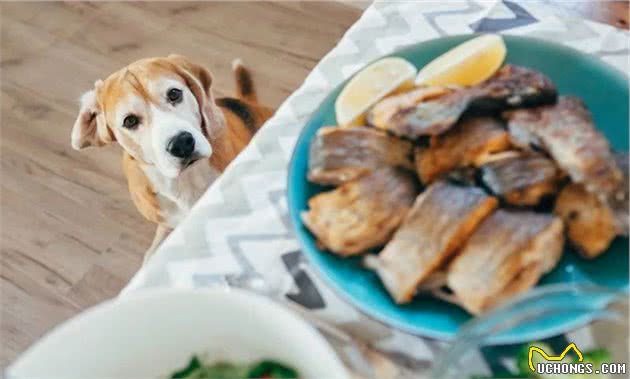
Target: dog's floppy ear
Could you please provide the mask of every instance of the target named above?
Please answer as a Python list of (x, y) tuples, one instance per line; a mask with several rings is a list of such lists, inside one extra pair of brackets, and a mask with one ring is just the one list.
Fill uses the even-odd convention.
[(212, 75), (207, 69), (202, 66), (192, 62), (187, 58), (181, 55), (170, 54), (167, 59), (177, 67), (180, 75), (182, 75), (187, 84), (199, 101), (207, 101), (211, 94)]
[(209, 138), (208, 125), (215, 120), (217, 112), (211, 89), (212, 75), (208, 70), (202, 66), (194, 63), (184, 56), (173, 54), (167, 57), (167, 60), (173, 64), (179, 75), (183, 77), (186, 83), (196, 98), (199, 106), (203, 121), (201, 127), (205, 136)]
[(89, 91), (83, 94), (80, 100), (80, 108), (79, 113), (73, 127), (71, 135), (71, 143), (73, 148), (77, 150), (92, 146), (103, 146), (116, 140), (106, 123), (105, 118), (98, 102), (96, 92), (103, 82), (99, 80), (95, 84), (95, 89)]

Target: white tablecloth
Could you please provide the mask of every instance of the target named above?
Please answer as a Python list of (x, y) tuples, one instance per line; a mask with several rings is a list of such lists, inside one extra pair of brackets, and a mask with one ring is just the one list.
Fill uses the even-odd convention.
[(383, 349), (405, 355), (409, 360), (421, 364), (432, 361), (444, 346), (432, 340), (406, 334), (369, 320), (329, 290), (305, 260), (293, 235), (288, 216), (285, 194), (288, 162), (299, 133), (312, 112), (332, 89), (368, 62), (404, 46), (443, 36), (476, 32), (494, 32), (537, 37), (555, 41), (594, 55), (628, 73), (628, 33), (603, 24), (588, 21), (546, 3), (498, 1), (453, 1), (377, 2), (371, 5), (329, 53), (316, 66), (299, 89), (286, 100), (249, 145), (202, 197), (185, 220), (162, 245), (146, 267), (139, 272), (123, 293), (158, 287), (195, 287), (211, 285), (223, 276), (256, 273), (284, 287), (287, 298), (298, 303), (321, 318), (351, 333), (360, 329), (361, 337)]

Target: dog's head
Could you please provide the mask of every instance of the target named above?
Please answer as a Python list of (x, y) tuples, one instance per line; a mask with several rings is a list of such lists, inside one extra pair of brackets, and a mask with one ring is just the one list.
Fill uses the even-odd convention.
[(132, 157), (146, 164), (155, 165), (164, 176), (174, 178), (196, 160), (209, 157), (212, 153), (208, 132), (212, 124), (220, 121), (221, 115), (211, 93), (212, 75), (204, 68), (181, 56), (172, 55), (165, 58), (153, 58), (140, 60), (112, 74), (105, 81), (97, 80), (94, 89), (85, 93), (81, 99), (81, 107), (72, 131), (72, 146), (77, 149), (93, 146), (101, 146), (117, 141)]

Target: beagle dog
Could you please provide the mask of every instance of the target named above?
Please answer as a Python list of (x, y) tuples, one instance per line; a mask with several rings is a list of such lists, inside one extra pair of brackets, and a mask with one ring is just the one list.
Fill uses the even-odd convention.
[(273, 113), (271, 109), (258, 104), (251, 76), (238, 59), (234, 62), (233, 69), (237, 85), (237, 96), (215, 99), (211, 90), (212, 78), (210, 71), (180, 55), (171, 55), (165, 58), (151, 58), (139, 60), (112, 74), (106, 79), (96, 81), (94, 89), (82, 94), (80, 110), (71, 132), (71, 142), (74, 149), (102, 146), (116, 142), (123, 148), (123, 166), (132, 200), (139, 211), (148, 220), (157, 224), (155, 237), (144, 258), (145, 263), (160, 243), (185, 216), (208, 187), (247, 144), (260, 127)]

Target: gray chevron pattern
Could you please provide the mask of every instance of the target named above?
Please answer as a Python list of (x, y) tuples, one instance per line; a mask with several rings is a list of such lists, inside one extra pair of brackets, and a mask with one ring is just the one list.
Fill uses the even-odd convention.
[[(351, 334), (355, 334), (391, 353), (395, 360), (415, 369), (426, 368), (448, 345), (401, 332), (369, 319), (342, 300), (325, 285), (301, 254), (299, 245), (293, 237), (286, 204), (286, 184), (288, 156), (303, 126), (318, 105), (331, 90), (367, 63), (402, 46), (441, 36), (479, 31), (499, 31), (557, 40), (601, 57), (628, 73), (628, 34), (587, 21), (574, 19), (547, 4), (535, 2), (465, 0), (437, 1), (377, 1), (368, 8), (357, 23), (348, 30), (337, 46), (322, 59), (298, 90), (288, 98), (246, 149), (210, 188), (185, 221), (177, 228), (152, 259), (127, 288), (126, 292), (152, 287), (184, 285), (195, 287), (226, 285), (244, 275), (259, 275), (280, 284), (288, 301), (296, 302)], [(490, 373), (499, 364), (479, 358), (480, 372)]]
[(536, 18), (529, 14), (526, 10), (516, 3), (512, 1), (504, 1), (504, 5), (513, 13), (514, 17), (506, 18), (484, 18), (472, 24), (471, 23), (471, 28), (477, 32), (498, 32), (531, 24), (537, 22)]
[(424, 13), (427, 20), (434, 29), (441, 35), (448, 35), (448, 31), (446, 29), (446, 25), (440, 25), (440, 16), (454, 16), (461, 17), (467, 15), (476, 15), (485, 8), (472, 0), (469, 0), (464, 3), (460, 2), (453, 2), (455, 6), (448, 8), (453, 8), (446, 10), (432, 11)]

